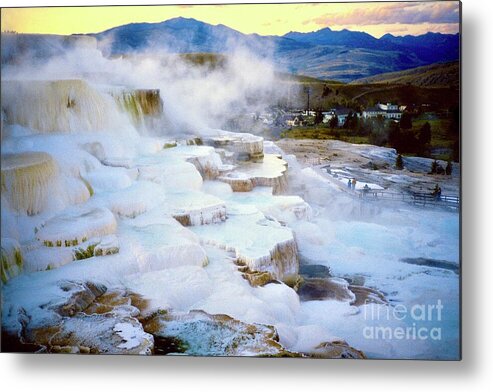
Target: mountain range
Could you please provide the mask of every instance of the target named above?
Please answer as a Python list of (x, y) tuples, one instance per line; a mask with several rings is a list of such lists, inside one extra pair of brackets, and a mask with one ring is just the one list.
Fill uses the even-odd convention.
[(460, 55), (460, 34), (427, 33), (417, 36), (394, 36), (389, 34), (376, 38), (367, 33), (347, 30), (335, 31), (327, 27), (317, 31), (308, 33), (290, 32), (282, 36), (264, 36), (257, 34), (245, 34), (223, 25), (213, 25), (193, 19), (179, 17), (158, 23), (134, 23), (120, 26), (95, 34), (90, 34), (97, 39), (100, 46), (107, 55), (117, 55), (159, 49), (174, 53), (227, 53), (237, 47), (244, 47), (261, 56), (270, 56), (282, 71), (324, 79), (330, 79), (346, 82), (379, 74), (404, 70), (430, 64), (458, 60)]

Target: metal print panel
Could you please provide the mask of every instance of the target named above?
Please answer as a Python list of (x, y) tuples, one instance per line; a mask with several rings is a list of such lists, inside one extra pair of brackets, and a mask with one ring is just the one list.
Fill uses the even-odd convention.
[(15, 8), (1, 9), (1, 210), (2, 352), (322, 358), (459, 360), (460, 351), (460, 3), (456, 1), (423, 2), (243, 4), (231, 5)]

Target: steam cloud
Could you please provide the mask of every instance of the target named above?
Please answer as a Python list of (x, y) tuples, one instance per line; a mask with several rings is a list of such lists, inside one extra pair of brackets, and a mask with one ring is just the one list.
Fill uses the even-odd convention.
[(126, 88), (159, 89), (164, 105), (164, 119), (158, 126), (158, 133), (182, 133), (187, 132), (199, 134), (206, 128), (222, 128), (228, 120), (237, 115), (260, 112), (283, 96), (283, 85), (279, 80), (269, 56), (256, 54), (237, 41), (227, 40), (227, 54), (215, 56), (199, 54), (197, 60), (190, 56), (171, 53), (166, 47), (148, 47), (145, 51), (121, 56), (107, 57), (103, 55), (104, 48), (111, 44), (111, 37), (97, 45), (93, 37), (35, 37), (35, 44), (19, 53), (19, 44), (25, 37), (2, 34), (2, 40), (5, 47), (2, 51), (3, 72), (1, 80), (42, 80), (83, 79), (95, 85), (104, 86), (121, 86)]

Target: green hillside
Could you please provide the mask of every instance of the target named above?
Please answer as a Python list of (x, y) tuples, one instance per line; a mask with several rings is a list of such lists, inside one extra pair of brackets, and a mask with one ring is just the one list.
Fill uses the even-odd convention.
[(365, 78), (355, 80), (350, 84), (391, 84), (410, 85), (422, 87), (436, 88), (447, 87), (459, 88), (459, 80), (460, 72), (459, 61), (434, 64), (397, 72), (385, 73)]
[(390, 84), (349, 84), (333, 83), (307, 82), (288, 82), (288, 91), (281, 103), (285, 107), (305, 109), (307, 104), (307, 95), (306, 88), (309, 87), (310, 93), (310, 108), (323, 110), (338, 106), (343, 106), (358, 110), (374, 105), (379, 102), (394, 102), (400, 105), (426, 106), (431, 107), (435, 110), (445, 109), (458, 106), (460, 97), (458, 88), (450, 87), (438, 87), (434, 88), (422, 87), (412, 85)]

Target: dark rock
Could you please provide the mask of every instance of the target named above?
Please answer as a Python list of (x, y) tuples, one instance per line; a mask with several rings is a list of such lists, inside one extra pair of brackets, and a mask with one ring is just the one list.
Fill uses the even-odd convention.
[(349, 284), (359, 286), (364, 286), (366, 280), (365, 276), (359, 275), (353, 275), (351, 276), (347, 276), (343, 277), (345, 280), (349, 282)]
[(49, 308), (56, 312), (61, 316), (72, 316), (81, 311), (85, 310), (89, 305), (93, 303), (95, 299), (105, 293), (107, 289), (104, 285), (100, 285), (95, 283), (89, 282), (62, 281), (58, 284), (62, 291), (71, 293), (70, 297), (61, 303), (54, 304), (50, 304)]
[(27, 314), (20, 312), (19, 317), (19, 323), (21, 327), (16, 336), (12, 333), (7, 336), (7, 350), (17, 352), (28, 351), (62, 353), (76, 353), (139, 354), (151, 354), (154, 346), (153, 336), (145, 332), (142, 326), (136, 317), (140, 315), (140, 309), (147, 308), (147, 302), (137, 294), (130, 294), (123, 290), (115, 289), (108, 291), (105, 286), (90, 282), (61, 281), (59, 285), (61, 291), (68, 294), (64, 300), (56, 303), (51, 302), (41, 308), (46, 311), (44, 317), (34, 320)]
[(334, 341), (332, 342), (326, 342), (322, 343), (316, 347), (312, 352), (306, 353), (309, 357), (313, 358), (328, 359), (366, 359), (365, 354), (361, 351), (349, 346), (347, 342), (343, 341)]
[(328, 278), (332, 277), (331, 273), (330, 268), (324, 265), (312, 264), (300, 264), (299, 274), (306, 278)]
[(353, 301), (355, 298), (354, 294), (349, 290), (349, 285), (345, 280), (337, 278), (308, 278), (303, 281), (298, 290), (298, 294), (302, 301), (321, 300), (331, 299), (341, 301)]
[(384, 294), (379, 291), (378, 290), (363, 286), (349, 285), (349, 289), (355, 294), (355, 299), (350, 304), (354, 306), (359, 306), (364, 305), (369, 303), (382, 304), (387, 304), (388, 302)]
[(181, 354), (203, 356), (267, 356), (271, 357), (284, 356), (299, 356), (299, 354), (286, 351), (279, 342), (279, 337), (274, 327), (261, 324), (248, 324), (235, 319), (229, 316), (220, 314), (212, 315), (200, 310), (195, 310), (187, 313), (164, 311), (159, 311), (141, 321), (145, 331), (153, 334), (156, 342), (154, 354)]
[(270, 272), (262, 271), (250, 271), (248, 268), (242, 275), (250, 284), (253, 287), (263, 286), (269, 283), (278, 282), (275, 278)]
[(452, 271), (458, 274), (459, 272), (459, 264), (444, 260), (440, 260), (424, 258), (403, 258), (399, 261), (409, 264), (412, 264), (422, 266), (444, 269)]

